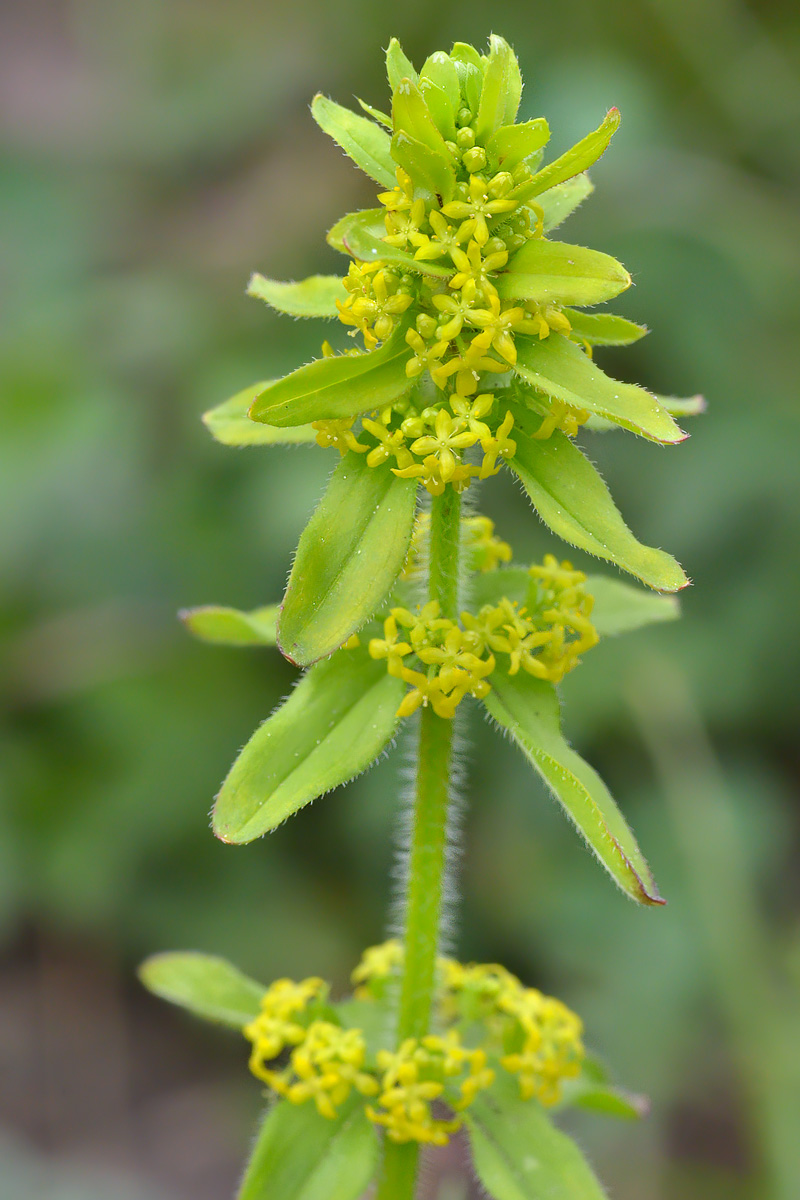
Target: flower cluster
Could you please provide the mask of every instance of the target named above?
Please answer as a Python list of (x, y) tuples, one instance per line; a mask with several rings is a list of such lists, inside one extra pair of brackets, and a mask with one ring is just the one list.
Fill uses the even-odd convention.
[(497, 654), (507, 658), (506, 671), (513, 676), (521, 669), (539, 679), (557, 683), (580, 662), (580, 655), (597, 643), (598, 635), (590, 620), (593, 598), (583, 589), (587, 576), (549, 554), (542, 564), (529, 567), (531, 583), (527, 605), (503, 598), (496, 604), (484, 604), (477, 613), (462, 611), (459, 623), (441, 616), (439, 602), (432, 601), (414, 611), (394, 606), (384, 621), (384, 637), (369, 640), (370, 657), (385, 660), (388, 673), (411, 685), (398, 710), (398, 716), (407, 716), (429, 703), (438, 717), (451, 718), (467, 693), (481, 699), (492, 689), (489, 680), (497, 665)]
[[(437, 1021), (443, 1032), (404, 1040), (396, 1050), (381, 1048), (371, 1052), (364, 1031), (336, 1024), (336, 1007), (321, 1008), (327, 998), (327, 986), (315, 977), (297, 983), (283, 979), (273, 984), (262, 998), (260, 1015), (243, 1029), (252, 1046), (250, 1071), (293, 1105), (313, 1101), (320, 1115), (332, 1120), (354, 1091), (365, 1098), (365, 1115), (393, 1141), (445, 1144), (461, 1124), (460, 1113), (471, 1105), (480, 1092), (492, 1086), (499, 1067), (518, 1078), (521, 1097), (551, 1105), (559, 1101), (561, 1081), (579, 1074), (583, 1057), (581, 1020), (558, 1000), (526, 987), (503, 967), (493, 964), (463, 964), (445, 957), (438, 958)], [(394, 939), (367, 949), (352, 974), (357, 1000), (378, 1003), (385, 1000), (388, 982), (399, 977), (403, 961), (403, 943)], [(273, 1064), (287, 1050), (285, 1066)], [(469, 1028), (471, 1045), (465, 1044), (463, 1030)], [(437, 1112), (438, 1103), (450, 1110), (446, 1116)]]

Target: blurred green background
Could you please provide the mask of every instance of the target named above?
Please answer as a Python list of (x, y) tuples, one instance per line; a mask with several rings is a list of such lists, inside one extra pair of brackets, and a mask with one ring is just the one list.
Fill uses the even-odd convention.
[[(595, 438), (590, 448), (636, 534), (675, 553), (693, 579), (681, 622), (599, 647), (563, 685), (567, 731), (621, 799), (670, 902), (664, 911), (639, 911), (616, 892), (511, 749), (474, 718), (457, 945), (460, 957), (504, 961), (527, 981), (557, 992), (584, 1016), (590, 1041), (628, 1086), (651, 1096), (652, 1114), (640, 1125), (572, 1124), (617, 1200), (795, 1200), (800, 1193), (800, 925), (797, 703), (798, 402), (800, 29), (790, 0), (621, 0), (614, 4), (406, 0), (406, 5), (232, 0), (8, 0), (0, 6), (2, 276), (0, 494), (2, 677), (0, 852), (0, 1144), (2, 1200), (221, 1200), (230, 1194), (261, 1103), (238, 1040), (198, 1026), (143, 995), (134, 965), (154, 949), (192, 947), (226, 954), (261, 979), (319, 972), (343, 988), (361, 947), (383, 936), (402, 749), (352, 786), (314, 805), (262, 843), (226, 848), (210, 836), (206, 811), (235, 751), (291, 685), (293, 671), (274, 654), (194, 645), (174, 618), (178, 607), (215, 601), (249, 608), (279, 598), (296, 540), (333, 464), (332, 451), (225, 450), (206, 436), (199, 414), (247, 384), (312, 358), (329, 329), (276, 316), (242, 294), (251, 269), (284, 279), (339, 267), (323, 233), (344, 211), (371, 204), (371, 188), (315, 126), (307, 109), (314, 91), (386, 105), (381, 48), (394, 33), (415, 61), (459, 38), (483, 46), (492, 29), (515, 45), (526, 81), (523, 116), (548, 115), (557, 153), (619, 105), (624, 125), (593, 175), (598, 190), (563, 235), (620, 257), (637, 282), (615, 308), (654, 330), (634, 348), (602, 355), (606, 369), (669, 394), (706, 393), (710, 407), (684, 446), (666, 451), (623, 434)], [(506, 476), (482, 493), (482, 504), (524, 558), (554, 547)], [(454, 1142), (429, 1170), (427, 1197), (471, 1197)]]

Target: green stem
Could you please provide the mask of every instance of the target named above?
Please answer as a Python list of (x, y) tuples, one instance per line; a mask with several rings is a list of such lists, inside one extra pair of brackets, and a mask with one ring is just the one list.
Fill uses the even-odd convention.
[[(422, 1038), (429, 1032), (435, 985), (436, 960), (439, 942), (446, 859), (453, 730), (452, 721), (438, 717), (429, 706), (421, 711), (413, 821), (405, 899), (405, 954), (397, 1033), (400, 1042), (409, 1037)], [(442, 495), (433, 499), (431, 513), (429, 571), (429, 599), (439, 601), (443, 617), (458, 619), (458, 600), (460, 525), (460, 496), (449, 486)], [(419, 1147), (414, 1143), (395, 1145), (387, 1141), (381, 1182), (376, 1200), (413, 1200)]]

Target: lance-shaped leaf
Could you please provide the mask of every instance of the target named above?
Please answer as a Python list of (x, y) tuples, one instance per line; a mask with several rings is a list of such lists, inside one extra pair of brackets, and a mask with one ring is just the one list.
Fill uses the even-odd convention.
[(631, 277), (622, 265), (606, 254), (570, 244), (540, 239), (530, 239), (516, 252), (497, 281), (498, 294), (504, 299), (517, 299), (559, 304), (590, 305), (614, 298), (631, 285)]
[(611, 108), (600, 126), (551, 163), (538, 172), (531, 180), (520, 185), (512, 191), (511, 196), (519, 202), (532, 198), (586, 170), (602, 155), (620, 124), (621, 117), (617, 108)]
[(569, 320), (572, 327), (573, 336), (590, 345), (624, 346), (634, 343), (646, 335), (649, 331), (646, 327), (635, 323), (612, 313), (587, 313), (565, 307), (564, 314)]
[(280, 708), (257, 729), (238, 756), (222, 786), (213, 810), (213, 829), (216, 836), (227, 843), (244, 844), (269, 831), (306, 804), (359, 774), (374, 762), (392, 738), (398, 722), (395, 714), (404, 693), (404, 683), (387, 675), (385, 664), (372, 661), (364, 648), (344, 650), (310, 669)]
[(403, 133), (411, 139), (424, 145), (449, 169), (453, 170), (453, 158), (445, 143), (444, 138), (437, 128), (418, 85), (409, 78), (404, 78), (398, 85), (393, 92), (392, 112), (395, 134)]
[(233, 446), (292, 444), (304, 444), (314, 442), (316, 435), (311, 425), (299, 425), (288, 428), (279, 428), (252, 420), (248, 414), (254, 400), (276, 381), (269, 380), (259, 382), (244, 389), (220, 405), (203, 414), (202, 420), (215, 439), (222, 444)]
[(515, 370), (525, 381), (538, 390), (573, 407), (585, 409), (655, 442), (673, 444), (684, 440), (687, 436), (651, 393), (636, 385), (619, 382), (608, 376), (573, 342), (559, 333), (552, 333), (545, 339), (518, 336), (516, 343), (518, 356)]
[(650, 1106), (647, 1097), (629, 1092), (612, 1084), (607, 1069), (596, 1057), (586, 1055), (580, 1075), (576, 1078), (565, 1080), (562, 1085), (562, 1095), (559, 1108), (575, 1106), (603, 1115), (622, 1120), (637, 1120), (647, 1115)]
[(392, 130), (392, 122), (390, 117), (385, 113), (370, 105), (361, 99), (356, 97), (361, 108), (387, 129)]
[(319, 359), (303, 366), (259, 392), (249, 410), (250, 419), (278, 427), (295, 426), (325, 419), (343, 419), (392, 403), (407, 391), (411, 385), (405, 371), (405, 364), (411, 356), (411, 351), (405, 340), (405, 327), (401, 325), (388, 341), (375, 350), (357, 355), (342, 355)]
[(266, 987), (247, 977), (225, 959), (197, 952), (165, 952), (148, 957), (139, 968), (139, 977), (148, 990), (161, 998), (181, 1007), (204, 1019), (239, 1029), (257, 1017)]
[(543, 217), (543, 232), (547, 234), (562, 224), (583, 202), (595, 189), (587, 174), (581, 173), (573, 178), (551, 188), (537, 197), (534, 203), (535, 209), (539, 209)]
[(453, 141), (456, 136), (456, 111), (447, 92), (430, 79), (420, 76), (420, 90), (435, 124), (445, 139)]
[[(589, 574), (584, 588), (594, 599), (591, 620), (601, 638), (633, 631), (651, 624), (677, 619), (680, 613), (677, 597), (646, 591), (611, 577)], [(504, 597), (523, 605), (527, 603), (533, 581), (526, 567), (506, 567), (477, 576), (470, 584), (470, 602), (476, 610), (485, 604), (497, 605)]]
[(550, 137), (548, 122), (543, 118), (538, 118), (527, 122), (503, 126), (495, 131), (486, 143), (486, 150), (490, 160), (501, 170), (511, 171), (542, 148)]
[(278, 643), (276, 630), (279, 605), (270, 605), (247, 612), (224, 606), (202, 606), (181, 610), (178, 615), (190, 633), (202, 641), (226, 646), (249, 646), (253, 645), (274, 646)]
[(396, 133), (392, 139), (391, 148), (393, 159), (413, 178), (416, 188), (423, 188), (444, 203), (449, 202), (455, 192), (456, 178), (453, 167), (429, 146), (401, 131)]
[(552, 792), (598, 859), (621, 889), (642, 904), (663, 904), (647, 863), (628, 825), (600, 777), (568, 744), (561, 733), (558, 695), (553, 686), (522, 671), (512, 677), (498, 665), (491, 677), (492, 689), (483, 701), (488, 711), (501, 727), (508, 731)]
[(364, 457), (348, 452), (335, 470), (322, 499), (300, 539), (279, 620), (278, 635), (281, 651), (294, 662), (303, 666), (333, 652), (369, 620), (393, 587), (404, 565), (413, 528), (416, 500), (416, 480), (398, 478), (386, 467), (370, 468)]
[(522, 93), (522, 83), (519, 65), (512, 49), (502, 37), (491, 35), (489, 56), (484, 69), (484, 77), (475, 129), (476, 139), (483, 145), (496, 130), (505, 125), (510, 125), (514, 122)]
[(311, 112), (318, 124), (370, 178), (385, 187), (392, 188), (396, 183), (395, 167), (390, 154), (390, 138), (386, 132), (372, 121), (341, 106), (318, 93), (312, 101)]
[[(670, 397), (654, 393), (656, 399), (663, 409), (674, 417), (698, 416), (705, 412), (707, 407), (705, 399), (702, 395), (697, 395), (687, 398)], [(609, 432), (619, 428), (618, 424), (595, 415), (591, 415), (583, 427), (594, 432)]]
[(538, 440), (530, 436), (538, 430), (540, 419), (518, 405), (510, 405), (515, 424), (513, 435), (518, 450), (508, 464), (519, 477), (540, 517), (559, 537), (589, 553), (611, 562), (639, 578), (650, 587), (662, 591), (677, 591), (689, 582), (679, 564), (666, 552), (640, 544), (624, 522), (603, 480), (595, 468), (569, 438), (556, 429), (547, 439)]
[(348, 295), (339, 276), (314, 275), (300, 282), (282, 282), (269, 279), (259, 273), (253, 273), (246, 290), (248, 295), (262, 300), (277, 311), (296, 317), (334, 318), (338, 316), (336, 300), (344, 301)]
[[(426, 92), (426, 84), (432, 84), (441, 90), (447, 98), (450, 108), (455, 116), (461, 105), (460, 87), (457, 69), (452, 59), (445, 52), (436, 51), (425, 62), (420, 72), (420, 88), (425, 96)], [(426, 96), (426, 102), (431, 106)]]
[(384, 209), (376, 210), (365, 210), (347, 215), (334, 225), (327, 235), (328, 242), (336, 249), (361, 261), (381, 261), (414, 273), (429, 275), (446, 280), (454, 273), (454, 266), (447, 267), (417, 259), (409, 252), (389, 245), (381, 239), (385, 236)]
[(359, 1200), (368, 1187), (377, 1170), (380, 1152), (377, 1132), (365, 1115), (362, 1097), (353, 1095), (339, 1109), (336, 1119), (329, 1119), (319, 1114), (313, 1101), (300, 1104), (280, 1101), (267, 1111), (260, 1129), (236, 1200)]
[(387, 76), (392, 93), (396, 90), (404, 78), (417, 82), (418, 75), (413, 65), (403, 51), (398, 40), (393, 37), (390, 41), (386, 54)]
[(605, 1200), (606, 1194), (576, 1144), (555, 1126), (537, 1101), (520, 1099), (516, 1081), (500, 1074), (492, 1087), (478, 1096), (464, 1115), (469, 1134), (475, 1168), (480, 1182), (494, 1200)]

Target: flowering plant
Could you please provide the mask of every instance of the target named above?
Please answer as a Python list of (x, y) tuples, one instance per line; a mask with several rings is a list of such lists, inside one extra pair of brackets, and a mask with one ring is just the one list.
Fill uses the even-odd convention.
[[(621, 119), (613, 108), (596, 130), (547, 166), (540, 165), (550, 131), (543, 117), (515, 123), (523, 85), (516, 58), (504, 39), (492, 36), (486, 56), (461, 42), (415, 69), (394, 40), (387, 53), (391, 115), (362, 104), (364, 117), (317, 95), (311, 111), (323, 130), (382, 188), (376, 208), (344, 216), (327, 239), (350, 258), (347, 274), (282, 284), (255, 274), (248, 291), (285, 314), (340, 320), (357, 343), (341, 354), (324, 343), (322, 357), (279, 380), (255, 384), (205, 416), (216, 439), (229, 445), (315, 442), (341, 455), (324, 495), (301, 538), (282, 604), (247, 612), (211, 606), (183, 613), (189, 630), (210, 642), (276, 646), (305, 673), (287, 701), (251, 736), (222, 785), (213, 812), (213, 830), (226, 843), (247, 843), (372, 764), (411, 719), (417, 748), (414, 805), (406, 869), (403, 937), (367, 950), (353, 974), (354, 995), (334, 1001), (321, 978), (258, 985), (221, 960), (198, 954), (157, 955), (142, 966), (142, 978), (153, 991), (201, 1015), (240, 1028), (252, 1047), (250, 1067), (273, 1096), (240, 1189), (240, 1200), (356, 1200), (375, 1178), (381, 1200), (413, 1196), (420, 1144), (443, 1144), (464, 1125), (480, 1182), (495, 1200), (592, 1200), (603, 1192), (577, 1148), (544, 1111), (570, 1102), (629, 1117), (642, 1106), (614, 1087), (583, 1046), (581, 1021), (560, 1002), (527, 987), (499, 965), (464, 965), (442, 953), (440, 930), (452, 794), (454, 723), (470, 697), (518, 744), (617, 885), (640, 904), (663, 904), (638, 843), (604, 784), (562, 737), (557, 684), (601, 638), (678, 615), (673, 593), (688, 582), (674, 558), (638, 542), (614, 505), (604, 482), (574, 440), (579, 431), (623, 428), (665, 445), (684, 439), (674, 417), (699, 411), (699, 401), (676, 401), (609, 378), (593, 361), (593, 347), (630, 344), (646, 329), (608, 312), (584, 311), (617, 296), (632, 280), (614, 258), (549, 236), (593, 190), (585, 171), (604, 152)], [(559, 538), (638, 577), (652, 593), (605, 576), (589, 576), (551, 553), (539, 564), (518, 567), (489, 519), (464, 508), (478, 484), (506, 467), (518, 477), (541, 519)]]

